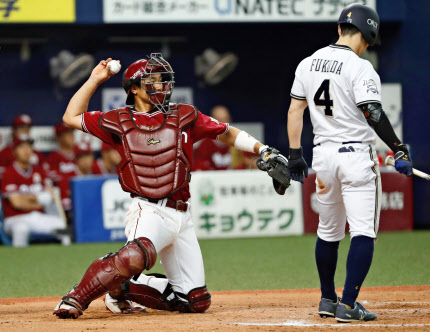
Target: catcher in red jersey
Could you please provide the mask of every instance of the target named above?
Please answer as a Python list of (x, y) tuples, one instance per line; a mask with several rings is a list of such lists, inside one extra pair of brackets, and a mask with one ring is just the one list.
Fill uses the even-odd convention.
[[(54, 314), (61, 318), (78, 318), (92, 301), (106, 293), (106, 307), (115, 313), (144, 311), (143, 307), (134, 307), (130, 301), (155, 309), (195, 313), (205, 312), (211, 304), (211, 296), (206, 288), (202, 254), (196, 237), (190, 212), (189, 187), (193, 148), (193, 143), (205, 138), (218, 139), (224, 143), (245, 151), (260, 153), (259, 167), (264, 170), (273, 178), (275, 190), (282, 195), (290, 182), (286, 159), (278, 151), (262, 144), (246, 133), (204, 115), (191, 105), (169, 103), (174, 84), (174, 73), (169, 63), (158, 53), (153, 53), (149, 58), (136, 61), (127, 68), (123, 75), (123, 86), (127, 94), (126, 104), (133, 106), (105, 112), (87, 112), (89, 100), (98, 87), (112, 76), (108, 65), (110, 58), (99, 63), (88, 80), (76, 93), (71, 100), (63, 118), (64, 122), (73, 128), (84, 131), (97, 137), (117, 150), (121, 157), (117, 172), (123, 190), (130, 193), (133, 199), (125, 218), (127, 243), (117, 252), (95, 260), (87, 270), (80, 283), (64, 296), (54, 310)], [(152, 268), (156, 261), (158, 253), (166, 275), (146, 275), (141, 273)]]

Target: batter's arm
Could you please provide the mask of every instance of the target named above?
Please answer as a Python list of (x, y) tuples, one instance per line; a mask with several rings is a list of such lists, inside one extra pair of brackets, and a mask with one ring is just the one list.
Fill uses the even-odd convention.
[(303, 127), (303, 117), (304, 111), (308, 104), (306, 100), (300, 100), (292, 98), (288, 114), (287, 130), (289, 139), (290, 149), (301, 149), (301, 135)]
[(386, 115), (380, 103), (366, 103), (368, 104), (360, 105), (359, 107), (363, 113), (369, 125), (373, 128), (375, 132), (387, 145), (392, 151), (396, 152), (397, 148), (401, 143), (394, 131), (394, 130), (390, 121)]
[[(219, 136), (219, 141), (230, 146), (235, 146), (236, 140), (238, 136), (241, 132), (242, 131), (236, 128), (231, 126), (230, 126), (228, 131), (226, 134), (222, 135)], [(253, 146), (253, 151), (258, 154), (259, 154), (259, 148), (264, 145), (256, 140)], [(236, 146), (237, 148), (237, 143)]]
[(110, 57), (106, 60), (102, 60), (93, 70), (90, 77), (74, 95), (71, 99), (69, 103), (63, 118), (64, 123), (75, 129), (83, 131), (81, 123), (81, 114), (87, 112), (90, 99), (98, 87), (100, 85), (114, 75), (110, 73), (108, 62), (112, 60)]

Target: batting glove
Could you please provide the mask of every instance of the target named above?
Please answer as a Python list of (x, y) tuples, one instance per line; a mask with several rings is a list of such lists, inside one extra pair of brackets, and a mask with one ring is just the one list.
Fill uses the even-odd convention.
[(408, 177), (412, 175), (413, 169), (413, 165), (412, 161), (409, 156), (409, 152), (405, 144), (401, 144), (397, 146), (396, 152), (394, 157), (395, 161), (395, 168), (399, 173), (404, 174)]
[(302, 147), (298, 149), (294, 149), (290, 148), (289, 152), (290, 150), (288, 161), (288, 168), (291, 174), (291, 178), (296, 181), (301, 182), (303, 185), (304, 181), (303, 174), (307, 179), (308, 175), (308, 166), (306, 162), (303, 157), (303, 151)]

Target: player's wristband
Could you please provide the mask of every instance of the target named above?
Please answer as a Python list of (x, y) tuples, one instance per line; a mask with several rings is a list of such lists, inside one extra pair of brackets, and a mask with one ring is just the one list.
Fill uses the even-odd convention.
[(248, 152), (255, 152), (254, 149), (256, 143), (260, 142), (254, 138), (244, 131), (240, 131), (236, 138), (236, 139), (234, 143), (234, 147), (240, 150)]

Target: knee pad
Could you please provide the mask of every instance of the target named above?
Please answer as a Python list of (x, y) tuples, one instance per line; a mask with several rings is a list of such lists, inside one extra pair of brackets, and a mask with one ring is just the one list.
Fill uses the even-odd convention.
[(145, 269), (149, 269), (153, 267), (156, 261), (157, 254), (154, 246), (150, 240), (145, 238), (138, 238), (128, 243), (116, 253), (107, 255), (93, 262), (87, 270), (79, 285), (78, 285), (70, 292), (63, 297), (63, 301), (78, 308), (81, 311), (87, 308), (88, 304), (102, 295), (111, 290), (113, 293), (120, 292), (121, 284), (135, 275), (140, 273)]
[(155, 265), (157, 254), (154, 246), (149, 239), (141, 237), (129, 242), (115, 254), (110, 254), (102, 258), (105, 260), (113, 258), (113, 262), (115, 266), (127, 279), (137, 274), (140, 274), (144, 270), (150, 270)]

